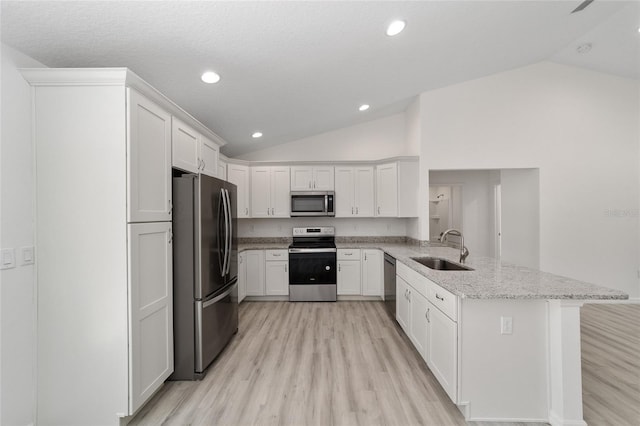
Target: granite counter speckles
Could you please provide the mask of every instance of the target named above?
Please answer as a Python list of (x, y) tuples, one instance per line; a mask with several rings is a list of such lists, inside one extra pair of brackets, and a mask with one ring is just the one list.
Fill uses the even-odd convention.
[[(389, 254), (412, 269), (449, 291), (464, 299), (531, 299), (620, 300), (628, 299), (628, 295), (620, 291), (569, 278), (511, 264), (485, 257), (477, 257), (471, 254), (467, 260), (466, 265), (474, 269), (473, 271), (439, 271), (430, 269), (412, 260), (411, 257), (431, 256), (445, 258), (454, 262), (458, 262), (459, 250), (437, 244), (426, 247), (386, 240), (384, 236), (377, 240), (343, 237), (336, 242), (337, 248), (379, 249)], [(284, 242), (260, 239), (260, 242), (247, 243), (243, 241), (240, 245), (240, 250), (287, 249), (289, 242)]]

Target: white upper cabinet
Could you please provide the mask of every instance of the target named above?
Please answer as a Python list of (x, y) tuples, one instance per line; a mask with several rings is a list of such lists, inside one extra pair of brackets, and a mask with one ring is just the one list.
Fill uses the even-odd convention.
[(218, 167), (217, 176), (218, 178), (226, 181), (227, 179), (227, 163), (222, 160), (218, 160)]
[(127, 88), (128, 108), (128, 136), (127, 140), (128, 156), (127, 168), (128, 182), (128, 222), (138, 222), (167, 221), (171, 220), (171, 115), (134, 90)]
[(336, 217), (374, 217), (374, 166), (368, 166), (350, 167), (338, 166), (335, 169), (335, 189)]
[(172, 163), (173, 167), (189, 172), (198, 173), (200, 169), (199, 147), (200, 145), (200, 134), (183, 122), (175, 117), (173, 117), (172, 124)]
[(187, 172), (205, 174), (212, 177), (218, 177), (218, 168), (219, 148), (218, 144), (203, 136), (190, 126), (175, 117), (172, 117), (172, 166)]
[(251, 167), (251, 217), (290, 217), (290, 182), (289, 167), (280, 167), (264, 166), (264, 167)]
[(201, 135), (201, 142), (199, 146), (200, 167), (201, 173), (213, 177), (218, 177), (218, 168), (219, 148), (217, 144), (205, 137)]
[(334, 190), (334, 166), (291, 166), (290, 171), (291, 180), (290, 187), (291, 185), (290, 191), (330, 191)]
[(380, 217), (418, 217), (418, 179), (419, 175), (418, 162), (411, 160), (402, 160), (376, 166), (376, 209), (375, 214)]
[(250, 217), (249, 204), (249, 191), (250, 189), (249, 184), (250, 178), (249, 171), (249, 167), (247, 166), (230, 163), (227, 166), (227, 180), (237, 186), (237, 218), (246, 218)]

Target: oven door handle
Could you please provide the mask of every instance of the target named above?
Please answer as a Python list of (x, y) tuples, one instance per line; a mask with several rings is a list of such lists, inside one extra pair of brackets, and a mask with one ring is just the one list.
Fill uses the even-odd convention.
[(337, 252), (337, 248), (290, 248), (288, 253), (326, 253)]

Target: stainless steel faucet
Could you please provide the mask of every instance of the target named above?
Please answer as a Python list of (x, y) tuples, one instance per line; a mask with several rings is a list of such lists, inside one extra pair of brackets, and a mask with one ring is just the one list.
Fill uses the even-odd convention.
[(460, 243), (460, 255), (459, 262), (464, 263), (469, 254), (469, 250), (465, 247), (463, 234), (457, 229), (450, 228), (445, 231), (441, 234), (440, 241), (444, 244), (447, 235), (459, 236), (461, 240)]

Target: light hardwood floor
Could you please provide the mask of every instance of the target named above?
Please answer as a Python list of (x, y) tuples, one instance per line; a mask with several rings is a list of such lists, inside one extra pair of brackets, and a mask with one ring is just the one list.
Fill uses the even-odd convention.
[(581, 326), (583, 401), (584, 419), (590, 425), (640, 426), (640, 304), (629, 304), (603, 305), (595, 304), (593, 305), (584, 305), (581, 311)]
[[(202, 382), (168, 382), (132, 421), (130, 425), (369, 425), (467, 425), (456, 407), (449, 399), (405, 335), (386, 313), (381, 302), (298, 303), (280, 302), (246, 302), (240, 305), (240, 331), (212, 366)], [(593, 424), (626, 424), (602, 422), (600, 407), (592, 403)], [(503, 423), (468, 423), (472, 425), (507, 425)], [(589, 379), (585, 381), (585, 406), (587, 401)]]

